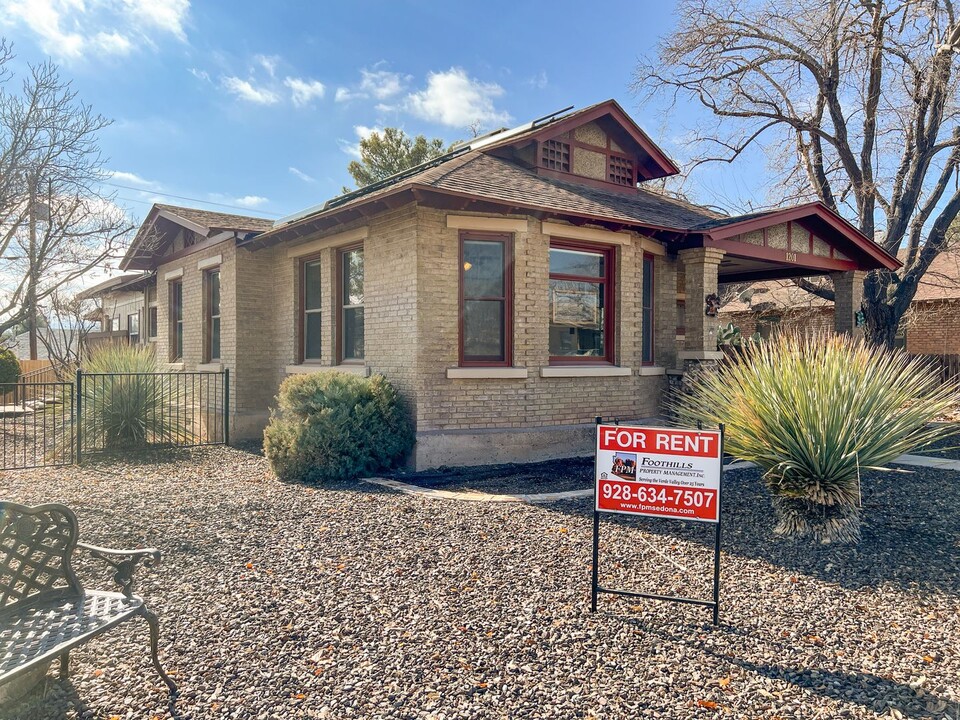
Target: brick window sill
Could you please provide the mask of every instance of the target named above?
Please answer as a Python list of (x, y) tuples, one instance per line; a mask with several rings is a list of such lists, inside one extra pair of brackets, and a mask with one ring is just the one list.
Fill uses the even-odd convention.
[(366, 377), (370, 376), (371, 372), (369, 367), (365, 365), (351, 365), (353, 364), (331, 366), (316, 364), (287, 365), (285, 371), (287, 375), (313, 373), (333, 370), (339, 372)]
[(641, 366), (638, 371), (638, 376), (660, 376), (666, 374), (666, 368), (658, 366)]
[(447, 368), (446, 375), (448, 379), (525, 379), (529, 376), (527, 368), (519, 367), (455, 367), (457, 368)]
[(595, 377), (619, 377), (632, 375), (632, 368), (628, 367), (606, 366), (549, 366), (540, 368), (540, 376), (544, 378), (572, 378)]
[(195, 371), (200, 372), (221, 372), (223, 369), (223, 365), (220, 361), (198, 364)]
[(185, 367), (184, 362), (170, 362), (165, 364), (168, 371), (174, 372), (183, 371)]

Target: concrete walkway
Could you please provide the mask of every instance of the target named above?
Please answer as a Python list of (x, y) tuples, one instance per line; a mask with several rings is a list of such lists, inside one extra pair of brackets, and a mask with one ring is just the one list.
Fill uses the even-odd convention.
[[(384, 478), (367, 478), (364, 482), (384, 487), (406, 494), (419, 496), (437, 500), (451, 500), (471, 502), (504, 503), (524, 503), (535, 504), (590, 497), (593, 495), (593, 488), (561, 492), (530, 494), (498, 494), (469, 491), (457, 491), (433, 489)], [(927, 456), (905, 454), (895, 459), (892, 463), (897, 464), (957, 471), (960, 472), (960, 460)], [(737, 470), (755, 467), (754, 463), (746, 461), (736, 461), (726, 465), (724, 470)]]

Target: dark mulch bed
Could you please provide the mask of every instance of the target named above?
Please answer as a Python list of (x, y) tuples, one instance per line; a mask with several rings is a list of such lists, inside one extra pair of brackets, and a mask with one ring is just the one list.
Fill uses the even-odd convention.
[(384, 476), (426, 488), (508, 494), (559, 492), (592, 488), (594, 467), (594, 458), (590, 456), (533, 463), (517, 463), (472, 467), (444, 467), (422, 472), (394, 472)]

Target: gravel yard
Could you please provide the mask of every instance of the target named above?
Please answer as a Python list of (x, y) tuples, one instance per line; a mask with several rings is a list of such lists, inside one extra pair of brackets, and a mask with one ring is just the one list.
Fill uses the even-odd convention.
[[(926, 470), (864, 478), (868, 523), (859, 547), (809, 547), (772, 539), (773, 520), (755, 469), (727, 474), (721, 628), (710, 626), (708, 609), (601, 597), (601, 612), (589, 614), (590, 500), (538, 506), (440, 501), (400, 495), (361, 482), (324, 490), (276, 483), (262, 457), (232, 449), (208, 448), (128, 463), (2, 473), (5, 497), (23, 502), (63, 501), (78, 510), (84, 540), (115, 546), (156, 545), (164, 551), (164, 564), (141, 574), (140, 590), (161, 616), (161, 658), (182, 687), (176, 711), (182, 718), (782, 718), (960, 717), (960, 481), (960, 473)], [(80, 717), (146, 719), (169, 717), (164, 693), (148, 662), (146, 628), (128, 622), (74, 653), (70, 685), (53, 679), (16, 707), (0, 710), (3, 717), (38, 720)], [(602, 583), (661, 592), (708, 593), (711, 532), (707, 525), (603, 520)], [(84, 577), (100, 568), (87, 563)]]

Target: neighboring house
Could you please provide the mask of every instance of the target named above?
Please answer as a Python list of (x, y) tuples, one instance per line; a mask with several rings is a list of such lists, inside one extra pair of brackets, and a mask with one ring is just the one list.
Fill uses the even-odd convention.
[[(917, 291), (903, 320), (897, 336), (897, 345), (912, 354), (951, 355), (960, 353), (960, 251), (952, 249), (938, 255), (919, 282)], [(759, 332), (764, 338), (779, 330), (802, 330), (831, 329), (834, 323), (834, 304), (802, 289), (789, 280), (763, 282), (737, 288), (733, 298), (720, 309), (721, 324), (731, 322), (740, 329), (743, 337)]]
[[(819, 203), (732, 219), (644, 188), (643, 183), (679, 173), (675, 165), (613, 100), (567, 114), (553, 116), (473, 140), (432, 161), (280, 221), (231, 230), (184, 209), (154, 206), (121, 267), (157, 273), (158, 351), (177, 370), (230, 367), (234, 437), (257, 437), (266, 423), (280, 382), (289, 375), (328, 369), (360, 375), (383, 373), (406, 398), (416, 427), (416, 468), (569, 456), (592, 451), (594, 416), (638, 422), (658, 415), (667, 372), (716, 359), (716, 318), (705, 313), (720, 282), (832, 273), (841, 301), (836, 328), (851, 332), (863, 271), (897, 267), (899, 262)], [(683, 342), (678, 352), (678, 328), (683, 325)]]
[[(87, 334), (85, 340), (88, 351), (106, 343), (144, 344), (148, 342), (148, 316), (145, 311), (148, 300), (147, 296), (151, 288), (155, 295), (155, 278), (149, 272), (116, 276), (78, 293), (77, 299), (82, 300), (91, 299), (96, 301), (97, 309), (88, 318), (97, 322), (100, 326)], [(156, 303), (153, 302), (153, 317), (154, 323), (156, 318)]]

